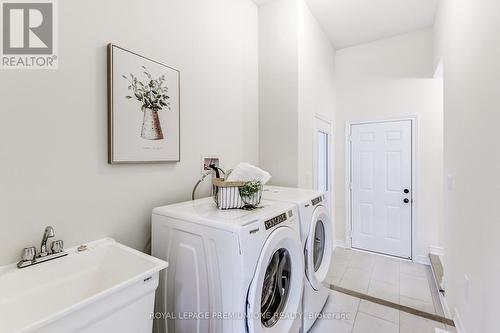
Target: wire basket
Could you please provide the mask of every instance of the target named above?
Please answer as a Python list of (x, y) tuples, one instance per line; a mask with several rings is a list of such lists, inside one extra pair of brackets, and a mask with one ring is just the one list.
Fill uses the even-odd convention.
[(220, 177), (213, 180), (213, 198), (218, 208), (223, 210), (230, 209), (247, 209), (249, 210), (258, 208), (261, 200), (263, 190), (263, 186), (259, 185), (258, 191), (250, 195), (241, 195), (240, 189), (247, 184), (247, 182), (231, 181), (226, 181)]

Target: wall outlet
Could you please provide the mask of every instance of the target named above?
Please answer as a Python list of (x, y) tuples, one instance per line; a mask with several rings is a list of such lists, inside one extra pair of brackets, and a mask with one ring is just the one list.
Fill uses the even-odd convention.
[(202, 156), (202, 168), (201, 172), (203, 173), (209, 170), (211, 170), (208, 166), (212, 164), (215, 165), (216, 167), (220, 167), (220, 158), (216, 156)]

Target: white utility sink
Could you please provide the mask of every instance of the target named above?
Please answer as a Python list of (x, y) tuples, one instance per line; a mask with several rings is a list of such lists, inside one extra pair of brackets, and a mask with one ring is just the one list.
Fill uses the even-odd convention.
[(70, 255), (19, 270), (15, 265), (0, 267), (0, 332), (5, 333), (21, 332), (52, 333), (102, 333), (106, 332), (135, 333), (152, 333), (152, 322), (151, 315), (153, 311), (155, 292), (158, 285), (158, 272), (167, 267), (167, 263), (120, 244), (112, 239), (107, 238), (86, 244), (88, 249), (80, 252), (75, 248), (66, 250)]

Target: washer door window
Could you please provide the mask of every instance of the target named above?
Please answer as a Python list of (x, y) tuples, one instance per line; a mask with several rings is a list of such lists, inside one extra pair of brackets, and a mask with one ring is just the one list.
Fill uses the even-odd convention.
[(325, 206), (317, 206), (314, 211), (308, 237), (306, 243), (305, 253), (306, 261), (306, 275), (311, 285), (315, 290), (319, 290), (327, 276), (330, 265), (333, 244), (332, 235), (332, 227), (330, 218)]
[(261, 298), (261, 321), (264, 327), (271, 327), (275, 325), (279, 318), (286, 304), (290, 290), (291, 266), (291, 260), (289, 252), (286, 249), (283, 248), (276, 250), (267, 268), (264, 279)]
[(304, 262), (298, 233), (287, 227), (279, 227), (271, 233), (263, 247), (249, 291), (247, 302), (247, 321), (250, 332), (287, 332), (301, 320), (299, 315), (303, 286), (302, 276), (304, 269)]

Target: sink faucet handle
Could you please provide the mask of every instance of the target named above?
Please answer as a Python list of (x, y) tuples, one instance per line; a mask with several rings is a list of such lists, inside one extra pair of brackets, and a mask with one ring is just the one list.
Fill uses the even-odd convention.
[(64, 244), (62, 240), (57, 240), (53, 242), (52, 241), (51, 250), (51, 251), (53, 254), (62, 252), (64, 247)]
[(36, 248), (34, 247), (27, 247), (29, 248), (24, 248), (22, 251), (21, 260), (24, 261), (32, 261), (35, 259), (36, 253)]

